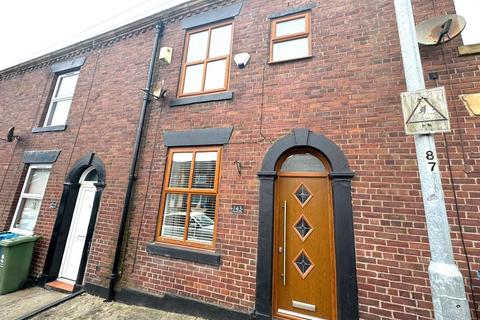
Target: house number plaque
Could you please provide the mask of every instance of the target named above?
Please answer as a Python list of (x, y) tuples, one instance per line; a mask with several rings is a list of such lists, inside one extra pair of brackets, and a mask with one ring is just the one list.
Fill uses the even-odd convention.
[(243, 214), (244, 212), (244, 206), (242, 205), (232, 205), (232, 213), (237, 214)]

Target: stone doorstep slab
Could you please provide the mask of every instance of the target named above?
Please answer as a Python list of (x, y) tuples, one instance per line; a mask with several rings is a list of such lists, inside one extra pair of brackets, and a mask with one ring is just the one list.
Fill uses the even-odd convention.
[(73, 292), (74, 290), (74, 285), (64, 282), (57, 280), (56, 280), (46, 284), (45, 287), (47, 290), (51, 290), (69, 294)]

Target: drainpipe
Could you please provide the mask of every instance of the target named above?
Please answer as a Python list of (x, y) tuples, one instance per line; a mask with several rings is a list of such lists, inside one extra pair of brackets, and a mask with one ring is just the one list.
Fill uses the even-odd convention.
[(163, 23), (159, 22), (155, 27), (156, 31), (148, 73), (145, 92), (139, 122), (137, 129), (132, 162), (131, 164), (126, 195), (125, 196), (120, 226), (118, 232), (115, 254), (110, 280), (107, 301), (108, 303), (114, 299), (116, 282), (119, 277), (119, 268), (124, 237), (133, 187), (133, 184), (136, 179), (135, 172), (138, 159), (140, 146), (145, 122), (146, 111), (150, 96), (150, 90), (152, 86), (154, 69), (159, 45), (159, 41), (164, 28)]

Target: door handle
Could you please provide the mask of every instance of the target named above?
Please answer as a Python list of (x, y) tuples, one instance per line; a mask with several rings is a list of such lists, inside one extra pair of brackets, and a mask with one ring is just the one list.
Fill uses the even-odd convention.
[(287, 202), (285, 199), (283, 206), (283, 275), (282, 273), (283, 281), (283, 286), (286, 286), (286, 259), (287, 247), (286, 238), (287, 224), (286, 220), (287, 216)]

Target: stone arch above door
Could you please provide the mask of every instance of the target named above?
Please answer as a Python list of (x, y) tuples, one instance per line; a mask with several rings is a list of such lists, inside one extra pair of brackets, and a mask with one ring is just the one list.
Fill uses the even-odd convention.
[(94, 167), (97, 171), (98, 177), (98, 184), (104, 185), (105, 183), (106, 174), (104, 165), (101, 159), (94, 153), (88, 153), (81, 158), (77, 161), (75, 163), (71, 168), (66, 176), (65, 183), (78, 183), (80, 178), (84, 171), (90, 167)]
[(358, 304), (356, 272), (355, 246), (353, 228), (353, 214), (351, 196), (351, 179), (355, 176), (349, 167), (347, 158), (337, 145), (322, 135), (313, 133), (308, 129), (294, 129), (292, 134), (286, 136), (275, 142), (266, 153), (258, 176), (260, 181), (259, 208), (259, 221), (256, 284), (256, 310), (257, 319), (271, 319), (272, 313), (272, 273), (273, 237), (275, 186), (276, 173), (275, 168), (278, 161), (285, 152), (294, 148), (311, 148), (317, 150), (323, 154), (329, 163), (332, 169), (329, 176), (332, 181), (335, 242), (337, 288), (337, 319), (358, 319)]

